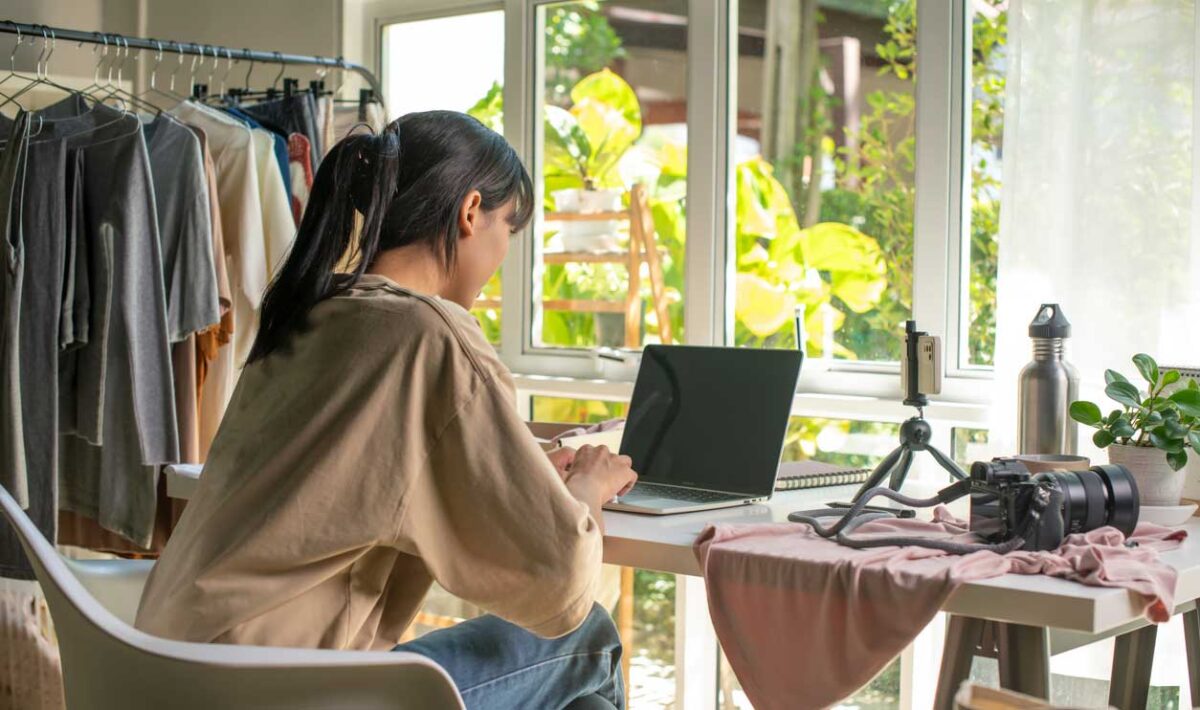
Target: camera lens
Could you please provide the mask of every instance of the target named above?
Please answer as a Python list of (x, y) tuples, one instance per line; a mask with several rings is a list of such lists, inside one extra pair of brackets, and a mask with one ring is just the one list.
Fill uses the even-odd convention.
[(1039, 474), (1037, 479), (1054, 483), (1063, 495), (1063, 524), (1067, 534), (1085, 532), (1109, 525), (1115, 527), (1126, 535), (1131, 535), (1138, 519), (1139, 501), (1136, 484), (1128, 470), (1119, 465), (1106, 465), (1078, 471), (1052, 471)]

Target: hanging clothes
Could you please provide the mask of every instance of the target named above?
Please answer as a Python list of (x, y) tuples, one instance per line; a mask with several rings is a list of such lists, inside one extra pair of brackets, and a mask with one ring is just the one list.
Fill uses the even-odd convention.
[(288, 144), (288, 134), (281, 128), (272, 123), (261, 121), (255, 118), (237, 106), (226, 106), (222, 109), (230, 115), (248, 124), (251, 129), (259, 129), (269, 132), (273, 142), (274, 153), (288, 198), (290, 204), (291, 199), (290, 156), (290, 150)]
[(316, 101), (310, 92), (306, 91), (287, 96), (239, 107), (245, 112), (258, 119), (270, 122), (278, 126), (289, 135), (293, 133), (300, 133), (310, 141), (310, 160), (315, 166), (323, 155), (320, 129), (316, 119), (317, 113)]
[(232, 341), (234, 332), (233, 299), (223, 235), (224, 223), (217, 184), (217, 172), (208, 144), (207, 134), (200, 127), (190, 126), (199, 140), (204, 158), (205, 175), (211, 215), (213, 248), (221, 316), (219, 323), (195, 335), (196, 389), (198, 420), (198, 462), (204, 461), (222, 415), (224, 404), (231, 397), (235, 370), (232, 354)]
[(313, 169), (310, 160), (310, 143), (304, 135), (297, 133), (292, 133), (288, 142), (292, 181), (290, 194), (294, 220), (297, 226), (299, 226), (310, 195), (313, 179)]
[[(323, 95), (316, 98), (316, 102), (318, 114), (318, 126), (321, 136), (321, 159), (325, 156), (337, 141), (334, 132), (334, 104), (332, 95)], [(314, 162), (313, 167), (317, 167)]]
[[(218, 323), (221, 315), (213, 253), (211, 215), (202, 155), (198, 138), (188, 127), (173, 118), (161, 113), (142, 126), (148, 149), (161, 252), (163, 277), (166, 296), (167, 331), (171, 346), (172, 377), (180, 461), (198, 462), (199, 442), (194, 334)], [(137, 544), (107, 530), (90, 517), (68, 510), (59, 510), (59, 543), (109, 552), (140, 553), (160, 551), (171, 529), (171, 504), (161, 480), (155, 491), (154, 523), (149, 546)]]
[(20, 301), (24, 271), (22, 208), (24, 180), (30, 128), (30, 116), (23, 113), (13, 124), (7, 139), (7, 148), (0, 157), (0, 233), (5, 237), (1, 246), (3, 263), (0, 269), (0, 378), (0, 482), (23, 508), (29, 505), (29, 498), (21, 405), (19, 332)]
[[(6, 291), (18, 284), (13, 294), (20, 304), (15, 323), (5, 323), (5, 339), (15, 338), (18, 356), (16, 382), (10, 385), (20, 398), (18, 413), (24, 456), (14, 470), (25, 472), (25, 510), (40, 532), (54, 540), (57, 511), (57, 494), (54, 482), (58, 461), (57, 439), (59, 314), (64, 265), (66, 144), (62, 141), (33, 142), (29, 135), (29, 117), (19, 114), (14, 122), (0, 116), (1, 133), (10, 137), (5, 147), (5, 163), (10, 165), (25, 143), (23, 198), (17, 217), (21, 220), (19, 231), (10, 230), (9, 237), (22, 239), (12, 246), (24, 269), (23, 278), (9, 270)], [(0, 525), (0, 576), (18, 579), (34, 579), (34, 574), (13, 531), (5, 523)], [(33, 116), (32, 120), (44, 131), (48, 123)], [(4, 457), (7, 462), (13, 456), (11, 452)]]
[[(234, 349), (232, 354), (235, 368), (245, 361), (238, 353), (248, 352), (254, 332), (248, 326), (254, 321), (246, 315), (257, 311), (269, 279), (262, 203), (253, 134), (246, 125), (219, 111), (188, 101), (177, 106), (169, 112), (185, 122), (205, 130), (216, 171), (223, 234), (227, 257), (234, 268), (228, 272), (233, 295)], [(210, 400), (210, 407), (201, 409), (202, 449), (204, 429), (215, 432), (231, 392), (235, 371), (230, 369), (228, 391), (212, 393), (223, 398), (219, 401)], [(215, 420), (206, 421), (206, 416), (214, 416)]]

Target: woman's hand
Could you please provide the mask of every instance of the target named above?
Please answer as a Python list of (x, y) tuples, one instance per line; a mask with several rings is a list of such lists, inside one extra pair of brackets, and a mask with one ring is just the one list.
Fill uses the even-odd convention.
[(568, 478), (570, 469), (576, 456), (576, 451), (568, 447), (560, 447), (547, 452), (547, 456), (556, 470), (564, 481)]
[(596, 497), (599, 505), (632, 489), (638, 475), (632, 470), (632, 459), (628, 456), (615, 454), (605, 446), (595, 446), (585, 445), (575, 452), (573, 462), (566, 480), (569, 488), (579, 488)]

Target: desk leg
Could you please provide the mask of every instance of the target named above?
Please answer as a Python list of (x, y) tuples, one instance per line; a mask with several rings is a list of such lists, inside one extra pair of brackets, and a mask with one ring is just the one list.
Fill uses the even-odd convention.
[(1200, 602), (1196, 608), (1184, 614), (1184, 624), (1191, 693), (1191, 705), (1200, 705)]
[(944, 647), (937, 685), (934, 706), (935, 710), (952, 710), (954, 701), (954, 697), (962, 683), (969, 678), (973, 660), (986, 622), (978, 619), (954, 615), (950, 615), (948, 619)]
[(999, 667), (1000, 683), (1003, 688), (1012, 690), (1043, 699), (1049, 699), (1049, 636), (1047, 628), (1006, 623), (997, 625), (997, 636), (999, 651)]
[(1117, 637), (1115, 645), (1108, 703), (1125, 710), (1144, 710), (1147, 704), (1152, 665), (1157, 633), (1157, 625), (1152, 624)]

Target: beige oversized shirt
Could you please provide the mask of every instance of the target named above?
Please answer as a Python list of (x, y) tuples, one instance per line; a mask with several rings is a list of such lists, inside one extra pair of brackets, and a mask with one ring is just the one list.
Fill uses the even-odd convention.
[(409, 292), (379, 276), (368, 276), (347, 293), (320, 303), (311, 312), (308, 329), (292, 338), (288, 347), (244, 368), (195, 494), (147, 582), (135, 626), (157, 636), (192, 641), (321, 648), (388, 649), (398, 642), (434, 580), (459, 597), (544, 637), (560, 636), (575, 629), (590, 611), (602, 557), (601, 532), (586, 506), (572, 497), (516, 412), (512, 379), (467, 311), (450, 302)]

